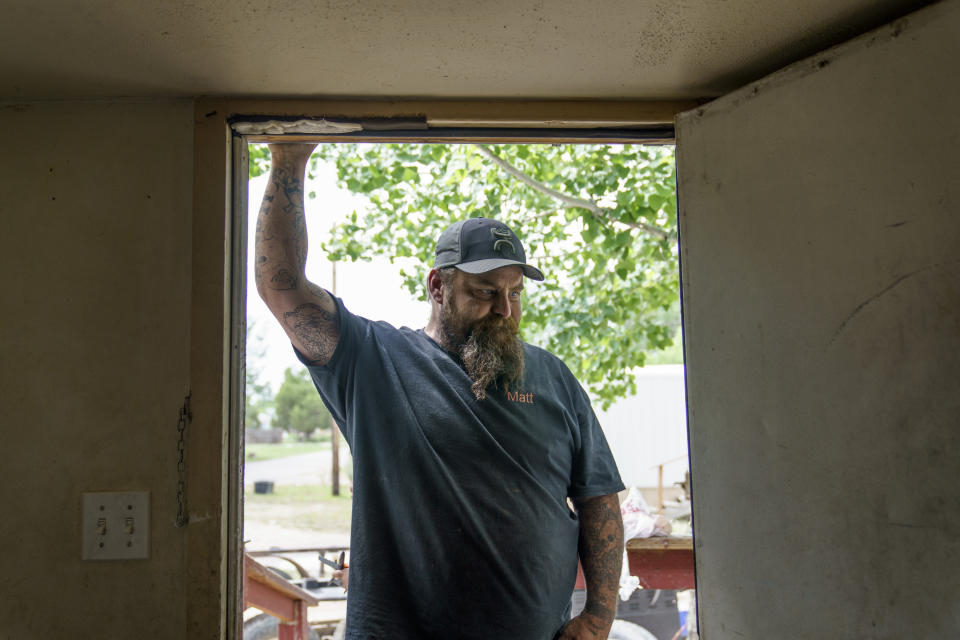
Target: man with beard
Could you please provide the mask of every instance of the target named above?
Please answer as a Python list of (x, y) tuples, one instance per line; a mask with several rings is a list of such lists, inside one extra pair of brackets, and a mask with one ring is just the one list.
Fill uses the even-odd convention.
[[(257, 223), (255, 270), (258, 291), (284, 328), (351, 449), (354, 462), (354, 489), (346, 639), (408, 640), (593, 640), (606, 638), (614, 618), (624, 535), (616, 495), (624, 487), (586, 395), (564, 363), (545, 351), (522, 342), (518, 336), (524, 278), (543, 280), (543, 273), (527, 263), (521, 241), (505, 224), (480, 217), (455, 223), (440, 236), (427, 284), (433, 312), (425, 329), (416, 331), (358, 317), (329, 293), (307, 281), (304, 271), (307, 249), (302, 180), (313, 144), (272, 144), (272, 169)], [(584, 611), (570, 621), (570, 600), (580, 556), (589, 594)]]

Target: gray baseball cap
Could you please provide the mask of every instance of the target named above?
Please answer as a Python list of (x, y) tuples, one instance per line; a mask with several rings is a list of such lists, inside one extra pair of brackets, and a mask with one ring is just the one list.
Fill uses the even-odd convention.
[(524, 275), (534, 280), (543, 281), (544, 274), (534, 266), (527, 264), (523, 246), (516, 234), (504, 223), (489, 218), (471, 218), (453, 224), (443, 231), (437, 242), (434, 269), (454, 266), (462, 271), (473, 274), (483, 273), (505, 266), (516, 265), (521, 267)]

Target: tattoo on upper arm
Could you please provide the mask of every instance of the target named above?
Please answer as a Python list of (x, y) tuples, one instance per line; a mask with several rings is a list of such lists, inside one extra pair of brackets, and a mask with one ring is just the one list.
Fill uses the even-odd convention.
[(327, 290), (308, 280), (305, 281), (306, 287), (310, 293), (317, 297), (319, 300), (328, 301), (335, 306), (331, 294), (328, 293)]
[(258, 282), (262, 280), (263, 274), (264, 265), (268, 262), (268, 258), (263, 255), (257, 255), (256, 258), (254, 267), (255, 273), (255, 280)]
[(292, 311), (283, 313), (283, 323), (290, 333), (295, 336), (300, 346), (304, 349), (303, 353), (315, 364), (325, 364), (332, 356), (339, 338), (339, 329), (335, 312), (331, 312), (314, 303), (305, 303), (298, 306)]
[(271, 277), (269, 285), (271, 289), (278, 290), (291, 290), (296, 289), (298, 281), (298, 277), (288, 271), (287, 269), (281, 268)]

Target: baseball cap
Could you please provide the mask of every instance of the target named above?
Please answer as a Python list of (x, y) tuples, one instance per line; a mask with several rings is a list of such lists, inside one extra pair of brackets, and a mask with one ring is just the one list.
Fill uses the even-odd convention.
[(437, 242), (434, 269), (454, 266), (462, 271), (473, 274), (484, 273), (505, 266), (516, 265), (521, 267), (524, 275), (534, 280), (543, 281), (544, 277), (543, 273), (535, 267), (526, 263), (526, 258), (523, 246), (516, 234), (505, 224), (496, 220), (485, 218), (470, 218), (453, 224), (443, 231)]

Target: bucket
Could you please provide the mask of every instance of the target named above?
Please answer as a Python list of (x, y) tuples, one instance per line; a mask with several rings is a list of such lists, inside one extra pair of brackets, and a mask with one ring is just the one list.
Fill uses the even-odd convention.
[(256, 481), (254, 484), (254, 492), (257, 494), (268, 494), (273, 493), (274, 487), (273, 481)]

